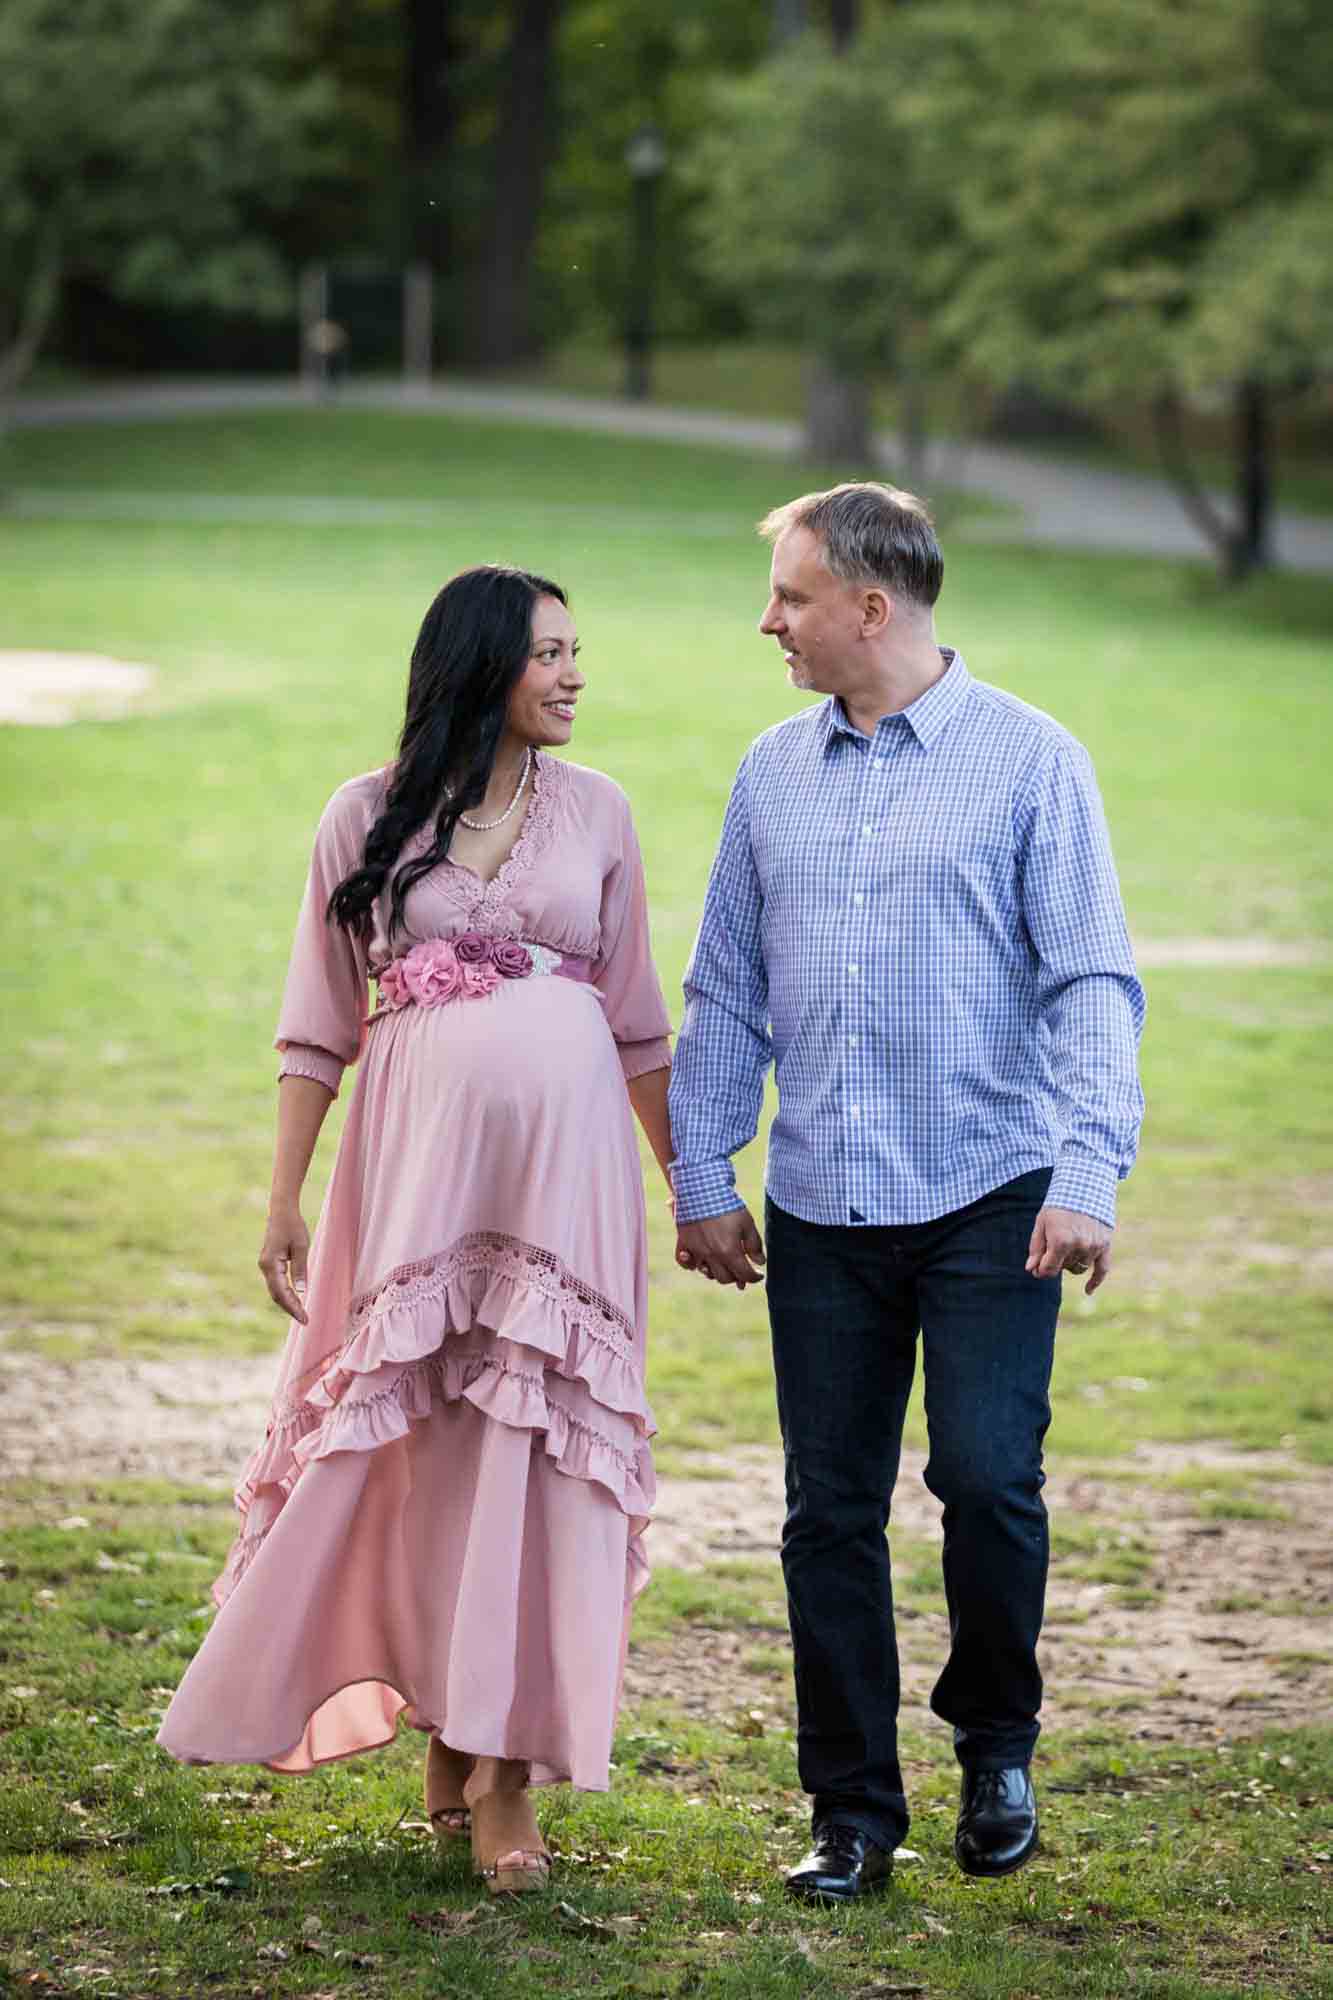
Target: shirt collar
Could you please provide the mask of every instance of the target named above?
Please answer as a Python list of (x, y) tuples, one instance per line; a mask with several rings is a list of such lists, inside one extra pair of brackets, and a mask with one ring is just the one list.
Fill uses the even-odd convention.
[[(940, 655), (945, 664), (945, 672), (905, 709), (881, 719), (877, 729), (900, 720), (906, 722), (923, 749), (928, 749), (962, 705), (973, 680), (960, 654), (954, 648), (940, 647)], [(831, 697), (825, 704), (824, 738), (826, 751), (841, 736), (848, 736), (863, 743), (870, 741), (850, 721), (839, 697)]]

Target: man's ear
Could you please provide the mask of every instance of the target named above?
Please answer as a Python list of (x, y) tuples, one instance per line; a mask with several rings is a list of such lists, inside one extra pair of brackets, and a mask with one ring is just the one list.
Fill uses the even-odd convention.
[(893, 602), (888, 592), (878, 587), (872, 587), (864, 592), (862, 603), (862, 636), (868, 638), (877, 637), (883, 634), (893, 618)]

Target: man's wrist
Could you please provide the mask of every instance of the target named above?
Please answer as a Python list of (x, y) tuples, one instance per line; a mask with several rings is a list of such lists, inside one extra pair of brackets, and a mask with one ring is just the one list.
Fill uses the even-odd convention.
[(1116, 1200), (1118, 1177), (1115, 1167), (1075, 1147), (1063, 1151), (1057, 1159), (1043, 1207), (1058, 1208), (1092, 1217), (1113, 1230), (1116, 1225)]
[(745, 1204), (737, 1194), (730, 1160), (697, 1164), (672, 1163), (671, 1175), (675, 1198), (675, 1218), (678, 1226), (705, 1220), (743, 1208)]

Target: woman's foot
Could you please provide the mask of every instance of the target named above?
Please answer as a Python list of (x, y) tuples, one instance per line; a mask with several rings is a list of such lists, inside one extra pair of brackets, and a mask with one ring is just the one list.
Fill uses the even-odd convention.
[(474, 1864), (492, 1894), (517, 1894), (546, 1888), (552, 1860), (540, 1833), (528, 1784), (528, 1765), (521, 1761), (478, 1757), (463, 1794), (471, 1813), (471, 1839)]
[(463, 1792), (476, 1760), (470, 1755), (452, 1750), (436, 1736), (429, 1741), (425, 1770), (425, 1806), (428, 1818), (441, 1848), (471, 1836), (471, 1815)]

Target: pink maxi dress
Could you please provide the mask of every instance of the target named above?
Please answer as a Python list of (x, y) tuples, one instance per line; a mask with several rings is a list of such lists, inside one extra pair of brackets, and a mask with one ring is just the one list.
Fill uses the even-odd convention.
[[(336, 1091), (344, 1066), (360, 1058), (357, 1083), (311, 1251), (305, 1327), (291, 1322), (269, 1427), (236, 1492), (242, 1526), (214, 1594), (221, 1608), (165, 1715), (158, 1742), (183, 1762), (254, 1762), (292, 1773), (389, 1742), (400, 1714), (463, 1752), (529, 1760), (534, 1780), (605, 1790), (631, 1599), (648, 1574), (641, 1539), (653, 1501), (652, 1418), (644, 1394), (646, 1268), (643, 1182), (626, 1081), (669, 1063), (669, 1022), (651, 958), (642, 867), (627, 798), (607, 776), (539, 753), (527, 816), (514, 850), (491, 884), (451, 861), (434, 868), (407, 896), (407, 939), (386, 937), (387, 896), (364, 943), (324, 921), (331, 889), (361, 861), (366, 833), (383, 804), (387, 772), (352, 779), (332, 797), (319, 826), (278, 1028), (283, 1073), (316, 1077)], [(585, 975), (505, 979), (492, 994), (367, 1016), (368, 980), (412, 942), (469, 931), (547, 947)], [(427, 827), (404, 850), (403, 860), (430, 845)]]

